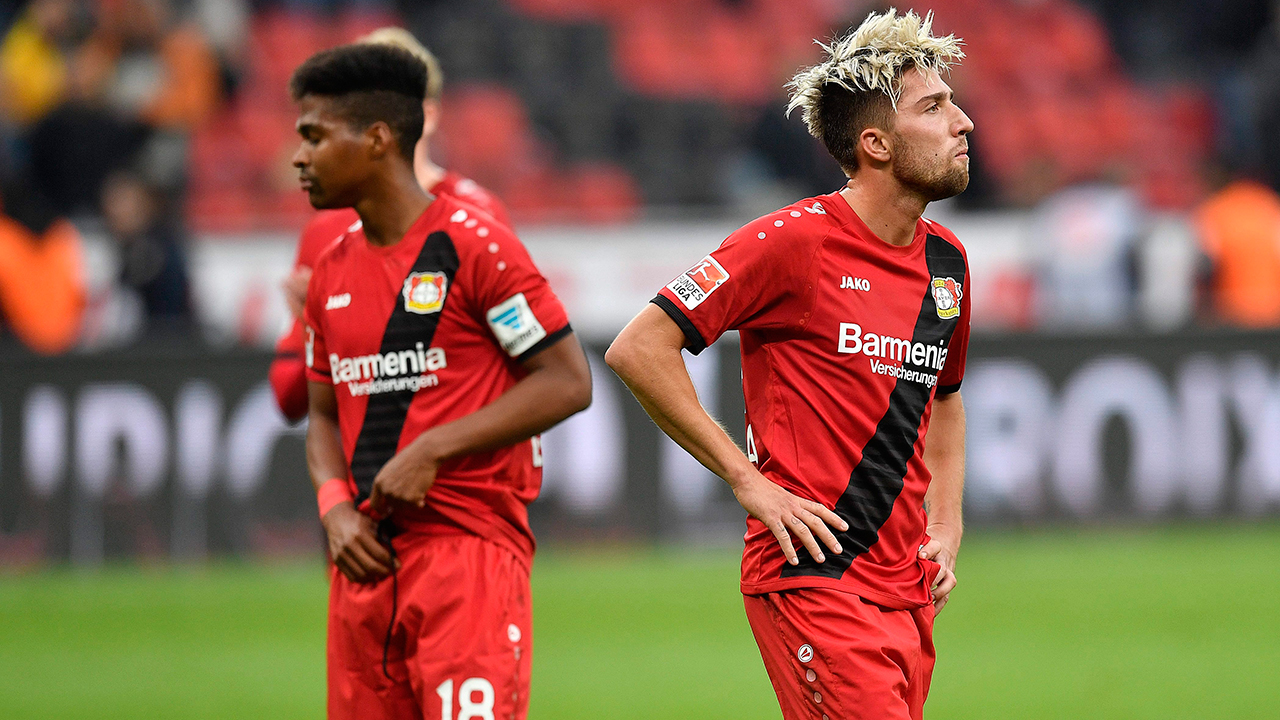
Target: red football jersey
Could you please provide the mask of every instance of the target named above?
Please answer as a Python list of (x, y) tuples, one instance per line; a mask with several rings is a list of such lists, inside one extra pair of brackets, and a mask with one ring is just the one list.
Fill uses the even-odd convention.
[(717, 250), (666, 286), (654, 300), (682, 329), (691, 352), (699, 352), (729, 329), (740, 331), (748, 456), (766, 477), (799, 496), (833, 507), (851, 528), (837, 535), (845, 552), (818, 565), (797, 542), (801, 563), (790, 567), (771, 532), (755, 518), (748, 518), (741, 582), (744, 594), (759, 594), (791, 588), (821, 586), (847, 590), (883, 605), (902, 609), (929, 603), (929, 586), (939, 566), (918, 559), (918, 549), (925, 541), (926, 517), (921, 504), (931, 477), (922, 459), (933, 394), (958, 391), (963, 376), (969, 329), (966, 254), (957, 239), (941, 225), (921, 219), (911, 245), (897, 248), (877, 238), (837, 193), (805, 200), (761, 218), (733, 233)]
[[(298, 420), (307, 414), (307, 390), (302, 357), (304, 339), (302, 324), (295, 320), (289, 332), (278, 340), (275, 359), (270, 369), (270, 381), (282, 412), (289, 420)], [(321, 252), (360, 220), (353, 208), (318, 211), (304, 228), (299, 241), (294, 266), (313, 268)], [(496, 196), (472, 180), (448, 170), (442, 179), (429, 190), (433, 195), (457, 198), (486, 212), (503, 225), (511, 227), (509, 216), (504, 206)]]
[[(314, 268), (306, 305), (308, 380), (333, 384), (336, 393), (342, 441), (357, 504), (367, 497), (377, 472), (394, 454), (426, 430), (474, 412), (497, 398), (525, 375), (520, 362), (570, 333), (566, 312), (516, 236), (490, 216), (443, 194), (428, 207), (399, 243), (385, 248), (369, 245), (358, 224), (323, 252)], [(537, 495), (541, 482), (541, 456), (538, 438), (506, 447), (444, 462), (422, 511), (396, 510), (396, 524), (448, 532), (465, 531), (501, 543), (527, 560), (532, 558), (534, 543), (525, 508)]]

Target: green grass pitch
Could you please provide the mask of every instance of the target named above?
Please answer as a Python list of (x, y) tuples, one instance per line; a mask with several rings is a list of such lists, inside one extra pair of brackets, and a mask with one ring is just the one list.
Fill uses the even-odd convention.
[[(940, 658), (925, 716), (935, 718), (1243, 719), (1280, 717), (1280, 526), (1254, 525), (1127, 530), (971, 531), (962, 553), (957, 593), (935, 629)], [(288, 566), (217, 564), (201, 569), (114, 567), (95, 573), (56, 571), (0, 575), (0, 718), (319, 718), (323, 716), (323, 645), (326, 586), (319, 562)], [(535, 569), (535, 660), (532, 720), (571, 718), (776, 718), (780, 717), (743, 614), (736, 581), (738, 559), (733, 551), (571, 550), (544, 550)]]

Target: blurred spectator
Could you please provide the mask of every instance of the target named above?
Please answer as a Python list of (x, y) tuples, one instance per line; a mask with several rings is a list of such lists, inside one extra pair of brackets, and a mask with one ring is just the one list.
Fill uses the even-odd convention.
[(28, 162), (33, 183), (52, 203), (59, 214), (72, 217), (98, 214), (102, 183), (112, 173), (131, 164), (142, 150), (149, 136), (148, 128), (138, 120), (118, 113), (109, 107), (105, 86), (101, 81), (104, 71), (95, 65), (91, 57), (80, 56), (73, 64), (73, 70), (69, 75), (67, 99), (32, 127), (27, 137)]
[(1132, 315), (1135, 287), (1135, 248), (1144, 218), (1134, 191), (1119, 185), (1101, 182), (1068, 188), (1048, 198), (1034, 214), (1032, 229), (1037, 246), (1032, 251), (1038, 256), (1037, 309), (1040, 322), (1049, 327), (1114, 327), (1128, 322)]
[(1203, 249), (1213, 264), (1210, 292), (1217, 317), (1226, 323), (1250, 327), (1280, 326), (1280, 198), (1272, 188), (1254, 180), (1238, 179), (1221, 188), (1197, 209), (1195, 217)]
[(209, 116), (216, 107), (220, 94), (219, 64), (198, 26), (185, 22), (175, 22), (168, 0), (117, 0), (103, 5), (98, 29), (89, 39), (83, 51), (91, 57), (89, 68), (104, 70), (107, 93), (113, 106), (123, 114), (139, 118), (153, 127), (191, 129)]
[(77, 340), (85, 302), (80, 237), (72, 224), (56, 215), (47, 201), (31, 193), (29, 184), (13, 182), (2, 189), (4, 212), (0, 217), (0, 324), (6, 327), (28, 347), (41, 354), (56, 354), (69, 349)]
[(169, 220), (170, 214), (165, 212), (163, 193), (136, 175), (122, 172), (112, 175), (104, 185), (102, 204), (106, 227), (120, 254), (120, 286), (138, 295), (146, 318), (146, 331), (153, 334), (189, 331), (192, 325), (192, 310), (183, 235), (176, 222)]
[(63, 99), (68, 84), (69, 58), (87, 26), (87, 18), (74, 0), (34, 0), (10, 27), (0, 47), (0, 85), (3, 89), (3, 108), (8, 119), (20, 126), (26, 126), (38, 120), (51, 110)]
[(52, 200), (59, 213), (73, 216), (98, 214), (103, 179), (124, 167), (142, 167), (150, 179), (178, 193), (186, 179), (186, 136), (215, 110), (220, 98), (222, 81), (218, 61), (197, 26), (188, 22), (176, 22), (168, 0), (114, 0), (97, 4), (96, 27), (79, 46), (63, 52), (63, 82), (58, 97), (63, 101), (34, 124), (25, 138), (33, 181)]

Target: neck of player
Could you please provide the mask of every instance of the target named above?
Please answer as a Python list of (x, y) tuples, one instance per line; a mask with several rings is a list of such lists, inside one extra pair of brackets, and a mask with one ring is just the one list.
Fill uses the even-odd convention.
[(374, 177), (364, 196), (354, 207), (362, 222), (364, 235), (371, 245), (386, 247), (398, 243), (431, 203), (432, 199), (420, 185), (408, 163), (398, 163), (390, 171)]
[(925, 200), (883, 173), (856, 173), (839, 193), (858, 216), (879, 239), (888, 244), (903, 247), (911, 244), (914, 239), (917, 224), (927, 204)]
[(424, 137), (415, 148), (414, 167), (414, 173), (422, 189), (428, 193), (444, 178), (446, 171), (441, 167), (432, 162), (428, 155), (426, 148), (428, 143)]

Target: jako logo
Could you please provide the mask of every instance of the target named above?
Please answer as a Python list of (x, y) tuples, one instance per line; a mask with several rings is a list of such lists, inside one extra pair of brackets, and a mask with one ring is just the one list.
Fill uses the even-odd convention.
[(325, 309), (328, 310), (344, 308), (350, 305), (351, 301), (351, 293), (344, 293), (337, 295), (332, 295), (327, 298)]
[(842, 276), (841, 285), (841, 289), (852, 289), (862, 291), (870, 291), (870, 284), (868, 279), (846, 276)]

